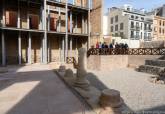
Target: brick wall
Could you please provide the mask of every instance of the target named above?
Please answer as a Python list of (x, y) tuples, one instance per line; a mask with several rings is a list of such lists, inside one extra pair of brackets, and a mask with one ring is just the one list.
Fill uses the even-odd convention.
[[(96, 0), (98, 1), (94, 0), (93, 0), (91, 14), (90, 13), (91, 19), (90, 21), (91, 25), (91, 36), (92, 34), (91, 39), (91, 45), (95, 45), (97, 41), (96, 39), (101, 40), (103, 38), (102, 33), (102, 20), (103, 16), (102, 18), (103, 14), (103, 0)], [(96, 33), (100, 34), (98, 35), (100, 36), (96, 36)]]
[(50, 62), (60, 62), (60, 49), (59, 51), (60, 46), (59, 41), (60, 43), (59, 39), (60, 41), (60, 37), (54, 36), (49, 36), (48, 41), (49, 51), (48, 49), (49, 53), (48, 51), (49, 55), (48, 54)]
[(34, 34), (30, 35), (32, 36), (32, 48), (31, 52), (32, 56), (31, 55), (32, 59), (31, 57), (32, 63), (40, 63), (41, 61), (40, 51), (41, 43), (40, 35), (38, 34)]

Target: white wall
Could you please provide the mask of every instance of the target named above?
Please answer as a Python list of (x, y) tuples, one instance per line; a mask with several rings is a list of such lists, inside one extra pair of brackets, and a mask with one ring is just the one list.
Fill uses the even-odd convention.
[(126, 39), (122, 39), (119, 37), (113, 37), (111, 38), (115, 40), (115, 43), (125, 43), (123, 44), (127, 43), (130, 49), (131, 48), (139, 48), (140, 46), (140, 41), (138, 40), (132, 40)]
[(109, 31), (109, 26), (107, 25), (109, 25), (108, 21), (108, 17), (109, 16), (105, 15), (103, 17), (103, 35), (105, 35), (105, 36), (110, 34)]

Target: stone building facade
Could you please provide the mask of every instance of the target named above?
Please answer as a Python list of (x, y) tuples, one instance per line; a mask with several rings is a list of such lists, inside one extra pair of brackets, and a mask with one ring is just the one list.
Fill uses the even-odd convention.
[(102, 6), (101, 2), (93, 0), (1, 0), (0, 3), (0, 66), (3, 65), (3, 66), (11, 64), (23, 64), (42, 63), (46, 64), (52, 62), (62, 63), (66, 62), (67, 57), (73, 57), (78, 58), (78, 48), (84, 47), (89, 48), (91, 44), (90, 45), (91, 37), (91, 31), (96, 27), (93, 27), (93, 21), (99, 21), (94, 23), (100, 24), (100, 20), (91, 20), (92, 15), (94, 16), (96, 13), (100, 18), (100, 10), (97, 10), (96, 6)]

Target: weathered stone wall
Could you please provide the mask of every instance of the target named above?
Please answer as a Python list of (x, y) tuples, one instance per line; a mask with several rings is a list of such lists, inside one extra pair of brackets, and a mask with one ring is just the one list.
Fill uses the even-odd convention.
[(88, 64), (87, 66), (89, 70), (112, 70), (118, 68), (123, 68), (130, 67), (135, 68), (145, 64), (145, 60), (150, 59), (157, 59), (161, 57), (160, 55), (110, 55), (106, 56), (100, 55), (102, 56), (98, 55), (91, 55), (90, 57), (89, 55), (87, 62), (88, 60)]
[(126, 55), (118, 55), (102, 56), (96, 55), (92, 55), (88, 58), (87, 62), (88, 60), (88, 66), (87, 64), (88, 69), (93, 70), (109, 70), (109, 71), (113, 70), (117, 68), (126, 68), (128, 65), (128, 56)]
[(159, 41), (155, 41), (147, 42), (142, 42), (141, 45), (142, 48), (161, 48), (165, 47), (165, 41), (163, 40)]
[(61, 41), (58, 41), (61, 39), (59, 37), (52, 35), (53, 36), (49, 36), (48, 41), (48, 48), (49, 46), (48, 53), (49, 61), (52, 62), (60, 62), (60, 45)]
[(41, 52), (40, 48), (41, 46), (41, 42), (40, 35), (38, 34), (33, 34), (31, 35), (32, 37), (32, 45), (31, 43), (32, 47), (31, 52), (32, 56), (31, 57), (32, 63), (40, 63), (41, 61), (41, 57), (40, 52), (41, 54), (40, 50)]
[(141, 65), (144, 65), (145, 64), (145, 60), (146, 60), (150, 59), (148, 60), (153, 59), (157, 59), (161, 57), (161, 55), (129, 55), (128, 58), (128, 66), (131, 67), (135, 68)]
[(95, 45), (97, 41), (98, 41), (102, 40), (99, 38), (103, 38), (102, 33), (102, 25), (103, 11), (103, 0), (92, 0), (92, 8), (90, 16), (91, 18), (90, 22), (91, 24), (91, 45)]

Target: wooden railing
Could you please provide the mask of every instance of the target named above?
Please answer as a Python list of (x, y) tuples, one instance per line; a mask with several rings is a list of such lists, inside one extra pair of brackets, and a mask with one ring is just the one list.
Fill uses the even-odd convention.
[(75, 58), (73, 57), (67, 57), (66, 61), (68, 65), (69, 64), (73, 64), (74, 68), (77, 68), (78, 63), (77, 62)]
[[(129, 49), (121, 48), (112, 48), (114, 49), (106, 48), (92, 48), (88, 50), (87, 54), (88, 58), (90, 55), (165, 55), (165, 48), (127, 48)], [(67, 57), (67, 64), (73, 64), (75, 68), (77, 68), (77, 64), (79, 63), (77, 63), (75, 58), (73, 57)]]
[(101, 49), (97, 48), (92, 48), (88, 50), (87, 54), (88, 56), (93, 55), (165, 55), (165, 48), (131, 48), (127, 49), (123, 48), (112, 48), (114, 49), (106, 48)]

